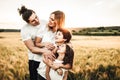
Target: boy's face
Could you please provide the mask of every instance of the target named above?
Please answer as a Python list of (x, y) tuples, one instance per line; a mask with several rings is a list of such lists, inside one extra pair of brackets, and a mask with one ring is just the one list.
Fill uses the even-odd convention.
[(64, 42), (63, 35), (64, 34), (60, 31), (58, 31), (55, 36), (55, 42), (57, 43)]
[(32, 13), (32, 14), (29, 19), (29, 24), (34, 25), (32, 26), (36, 26), (40, 24), (39, 19), (35, 13)]

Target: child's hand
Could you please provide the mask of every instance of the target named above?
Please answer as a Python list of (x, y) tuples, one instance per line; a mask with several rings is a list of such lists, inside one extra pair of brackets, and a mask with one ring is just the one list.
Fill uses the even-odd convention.
[(56, 70), (58, 74), (62, 76), (63, 74), (63, 70), (59, 68), (59, 69)]

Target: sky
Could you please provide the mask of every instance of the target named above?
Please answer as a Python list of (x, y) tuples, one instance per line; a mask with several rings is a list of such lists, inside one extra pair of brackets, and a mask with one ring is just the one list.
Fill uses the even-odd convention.
[(0, 24), (3, 23), (5, 24), (10, 23), (16, 24), (20, 25), (25, 23), (22, 19), (20, 15), (18, 14), (17, 9), (21, 7), (21, 5), (25, 5), (27, 8), (32, 9), (36, 12), (40, 19), (41, 20), (45, 20), (47, 21), (49, 19), (50, 13), (56, 10), (60, 10), (64, 12), (65, 14), (66, 19), (65, 22), (65, 27), (90, 27), (107, 26), (120, 26), (120, 0), (0, 0)]

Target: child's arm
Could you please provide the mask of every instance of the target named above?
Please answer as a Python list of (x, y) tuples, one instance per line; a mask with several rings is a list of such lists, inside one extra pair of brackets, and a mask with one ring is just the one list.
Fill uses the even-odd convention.
[(46, 76), (46, 80), (51, 80), (49, 75), (50, 69), (50, 67), (48, 66), (46, 66), (46, 74), (45, 72)]
[(63, 65), (65, 64), (61, 64), (60, 63), (59, 68), (70, 69), (72, 68), (70, 64), (67, 64)]
[(65, 71), (65, 73), (63, 77), (63, 80), (67, 80), (68, 75), (68, 71)]

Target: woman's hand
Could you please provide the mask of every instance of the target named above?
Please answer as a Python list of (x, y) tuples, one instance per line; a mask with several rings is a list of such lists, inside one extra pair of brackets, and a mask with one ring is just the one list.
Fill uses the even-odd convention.
[(53, 43), (47, 42), (42, 43), (45, 45), (43, 46), (49, 50), (53, 50), (55, 47)]
[(43, 54), (44, 58), (46, 59), (55, 60), (56, 57), (55, 56), (52, 51), (51, 51), (47, 49), (46, 48)]

